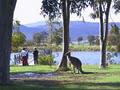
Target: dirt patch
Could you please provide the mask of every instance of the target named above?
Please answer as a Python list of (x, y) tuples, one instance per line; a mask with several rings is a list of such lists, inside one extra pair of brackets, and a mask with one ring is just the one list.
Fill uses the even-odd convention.
[(29, 72), (31, 73), (25, 72), (27, 73), (20, 73), (12, 75), (11, 73), (10, 78), (11, 79), (13, 80), (16, 79), (14, 80), (19, 79), (26, 79), (33, 78), (31, 79), (40, 78), (49, 78), (50, 76), (50, 78), (58, 75), (56, 74), (58, 73), (42, 73), (38, 74), (40, 73), (35, 73)]

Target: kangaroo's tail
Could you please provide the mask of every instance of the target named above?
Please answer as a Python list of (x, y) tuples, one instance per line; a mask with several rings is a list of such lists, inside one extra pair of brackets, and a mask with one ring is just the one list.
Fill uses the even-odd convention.
[(85, 73), (82, 68), (82, 66), (80, 66), (80, 69), (79, 69), (82, 74), (84, 74)]
[(94, 74), (94, 72), (86, 72), (82, 70), (82, 66), (80, 66), (80, 69), (79, 69), (82, 75), (83, 74)]

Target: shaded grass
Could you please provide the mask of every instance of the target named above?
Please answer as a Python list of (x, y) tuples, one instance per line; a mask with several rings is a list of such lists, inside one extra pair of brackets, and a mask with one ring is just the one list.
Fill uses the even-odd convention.
[[(70, 71), (66, 72), (57, 72), (57, 75), (43, 78), (45, 77), (35, 78), (37, 79), (31, 78), (24, 78), (16, 80), (13, 80), (13, 83), (11, 85), (5, 86), (0, 86), (0, 90), (86, 90), (90, 89), (99, 90), (108, 90), (115, 89), (119, 90), (120, 88), (120, 81), (119, 77), (120, 73), (120, 65), (111, 65), (107, 68), (105, 69), (101, 69), (96, 66), (84, 65), (83, 67), (85, 72), (95, 72), (92, 74), (74, 74)], [(48, 72), (52, 72), (57, 69), (56, 68), (54, 65), (53, 68), (51, 68), (48, 66), (44, 66), (40, 65), (42, 66), (34, 66), (20, 67), (12, 66), (11, 69), (11, 74), (15, 73), (24, 72), (34, 72), (41, 73)]]

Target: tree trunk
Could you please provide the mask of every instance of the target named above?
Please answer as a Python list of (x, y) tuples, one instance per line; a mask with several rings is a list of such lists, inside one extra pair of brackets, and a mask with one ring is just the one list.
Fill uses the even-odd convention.
[(67, 63), (67, 56), (65, 54), (68, 52), (69, 48), (69, 19), (70, 15), (69, 12), (70, 14), (69, 9), (69, 0), (63, 0), (62, 3), (63, 19), (64, 30), (63, 33), (64, 38), (63, 41), (63, 54), (61, 62), (59, 66), (58, 70), (64, 71), (68, 70)]
[(110, 8), (111, 4), (112, 1), (110, 0), (108, 1), (107, 2), (107, 6), (105, 12), (105, 31), (104, 28), (103, 15), (101, 12), (103, 12), (101, 5), (101, 1), (100, 4), (100, 8), (99, 6), (100, 12), (100, 16), (101, 30), (101, 36), (100, 40), (101, 48), (101, 67), (106, 68), (106, 64), (107, 66), (106, 61), (106, 49), (107, 43), (108, 29), (109, 15)]
[(0, 84), (8, 84), (10, 80), (9, 70), (10, 72), (9, 65), (10, 58), (11, 48), (11, 44), (12, 30), (12, 26), (13, 14), (16, 3), (16, 0), (0, 0)]
[(104, 37), (104, 26), (103, 13), (102, 8), (101, 4), (102, 5), (100, 0), (99, 4), (99, 8), (100, 20), (100, 27), (99, 31), (100, 35), (100, 49), (101, 55), (100, 53), (101, 57), (101, 60), (100, 58), (101, 62), (101, 67), (104, 67), (105, 65), (105, 55), (106, 51), (105, 53), (106, 49), (105, 51)]
[(109, 15), (111, 3), (113, 1), (109, 0), (107, 3), (107, 6), (105, 14), (105, 34), (104, 43), (103, 48), (104, 46), (104, 53), (103, 51), (104, 55), (103, 59), (104, 61), (102, 67), (105, 68), (107, 64), (106, 61), (106, 51), (107, 41), (108, 33), (108, 29)]
[(105, 68), (106, 66), (106, 42), (102, 42), (101, 45), (101, 67)]

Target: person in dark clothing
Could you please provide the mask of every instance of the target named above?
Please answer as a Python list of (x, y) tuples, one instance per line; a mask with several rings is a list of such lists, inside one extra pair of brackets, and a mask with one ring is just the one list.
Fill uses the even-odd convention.
[(36, 47), (33, 52), (34, 64), (38, 64), (38, 51)]

